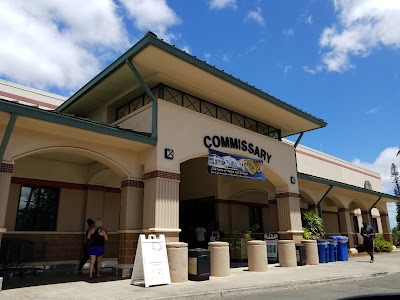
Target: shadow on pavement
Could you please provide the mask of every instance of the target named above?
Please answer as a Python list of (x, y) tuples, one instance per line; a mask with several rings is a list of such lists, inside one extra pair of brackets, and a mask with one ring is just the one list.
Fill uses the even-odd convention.
[(4, 290), (35, 286), (55, 284), (63, 283), (76, 282), (82, 281), (87, 282), (91, 284), (102, 282), (122, 280), (124, 278), (116, 277), (114, 272), (111, 269), (109, 270), (106, 269), (102, 271), (103, 277), (90, 279), (88, 277), (88, 273), (84, 271), (82, 274), (78, 274), (74, 271), (68, 270), (48, 270), (41, 272), (37, 275), (35, 275), (32, 273), (28, 273), (23, 276), (16, 274), (11, 278), (4, 278), (3, 283), (2, 289)]

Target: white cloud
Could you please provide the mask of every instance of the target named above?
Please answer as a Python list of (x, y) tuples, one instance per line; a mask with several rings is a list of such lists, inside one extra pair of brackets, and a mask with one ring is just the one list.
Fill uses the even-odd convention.
[(124, 49), (128, 44), (125, 31), (121, 20), (116, 13), (117, 8), (113, 1), (103, 1), (89, 0), (85, 1), (73, 0), (67, 2), (59, 1), (37, 1), (5, 0), (0, 2), (0, 32), (2, 32), (0, 52), (0, 75), (12, 80), (44, 89), (49, 86), (54, 86), (66, 89), (74, 89), (80, 86), (99, 71), (100, 63), (96, 57), (103, 55), (105, 50), (112, 51)]
[(284, 74), (286, 74), (292, 69), (292, 65), (284, 65), (278, 64), (277, 66), (281, 69)]
[(245, 19), (247, 21), (253, 21), (257, 23), (261, 26), (264, 26), (264, 19), (262, 15), (261, 16), (262, 11), (260, 7), (257, 7), (256, 10), (250, 11), (248, 13)]
[(164, 39), (169, 42), (178, 38), (173, 34), (168, 32), (169, 27), (179, 24), (181, 22), (179, 18), (175, 13), (168, 5), (165, 0), (120, 0), (123, 5), (127, 10), (130, 16), (134, 19), (134, 23), (137, 28), (145, 31), (149, 30), (155, 33), (160, 38)]
[(367, 162), (363, 162), (356, 158), (352, 163), (359, 165), (380, 173), (382, 182), (383, 191), (386, 193), (393, 194), (393, 186), (392, 179), (390, 175), (390, 169), (393, 162), (400, 168), (400, 156), (395, 156), (399, 150), (397, 147), (390, 147), (383, 150), (375, 160), (373, 163)]
[(334, 0), (334, 4), (337, 15), (337, 23), (327, 28), (325, 28), (320, 38), (320, 46), (327, 51), (323, 56), (323, 61), (326, 66), (328, 71), (333, 71), (342, 72), (354, 67), (350, 60), (351, 56), (357, 56), (366, 57), (376, 48), (382, 45), (387, 47), (400, 48), (400, 16), (400, 1), (386, 0), (366, 0), (362, 1), (354, 0)]
[(378, 108), (373, 108), (369, 110), (366, 112), (366, 115), (375, 114), (378, 110)]
[(1, 34), (0, 61), (0, 77), (41, 89), (56, 89), (61, 93), (68, 95), (80, 87), (94, 76), (119, 54), (123, 52), (131, 45), (124, 18), (127, 14), (133, 18), (135, 26), (140, 30), (152, 30), (162, 38), (170, 40), (176, 37), (169, 32), (170, 27), (180, 23), (179, 19), (176, 15), (167, 5), (165, 0), (127, 1), (105, 0), (101, 1), (91, 0), (50, 1), (46, 0), (28, 1), (18, 0), (2, 0), (0, 4), (0, 30)]
[(317, 66), (313, 69), (308, 66), (303, 66), (303, 70), (307, 73), (314, 75), (320, 72), (324, 69), (323, 66), (319, 65)]
[(211, 54), (207, 52), (208, 53), (204, 53), (205, 60), (209, 63), (211, 59)]
[(231, 57), (232, 55), (228, 53), (226, 53), (222, 55), (222, 60), (225, 62), (229, 62), (231, 61)]
[[(399, 169), (400, 165), (400, 156), (395, 156), (399, 150), (397, 147), (390, 147), (383, 150), (376, 159), (373, 163), (363, 162), (356, 158), (352, 163), (359, 165), (380, 173), (382, 182), (383, 192), (394, 195), (393, 194), (394, 187), (390, 173), (392, 163), (396, 164)], [(396, 207), (394, 203), (388, 203), (387, 205), (390, 222), (391, 227), (394, 227), (397, 223), (395, 218), (396, 216)]]
[(212, 0), (210, 1), (209, 2), (209, 8), (212, 9), (220, 9), (229, 8), (236, 9), (237, 7), (237, 0)]
[(294, 32), (292, 28), (287, 28), (289, 29), (284, 29), (282, 32), (285, 36), (292, 37), (294, 36)]

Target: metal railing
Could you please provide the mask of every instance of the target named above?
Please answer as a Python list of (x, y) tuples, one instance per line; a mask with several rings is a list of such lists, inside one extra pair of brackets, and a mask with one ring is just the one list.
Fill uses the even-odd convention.
[[(162, 84), (160, 84), (150, 90), (155, 97), (183, 107), (209, 116), (246, 129), (275, 139), (281, 140), (281, 130), (243, 115), (194, 96), (169, 86)], [(150, 96), (149, 98), (144, 92), (143, 94), (120, 107), (116, 111), (116, 120), (120, 119), (151, 102)]]

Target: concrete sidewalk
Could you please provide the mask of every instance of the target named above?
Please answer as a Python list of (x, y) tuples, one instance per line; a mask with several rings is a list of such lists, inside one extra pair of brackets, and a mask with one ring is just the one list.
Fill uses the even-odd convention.
[(158, 286), (146, 288), (129, 284), (131, 279), (117, 280), (110, 275), (98, 281), (89, 282), (83, 274), (72, 282), (8, 289), (0, 291), (0, 299), (55, 299), (59, 300), (66, 299), (198, 299), (215, 299), (227, 296), (234, 296), (243, 297), (250, 294), (280, 289), (289, 289), (335, 281), (361, 280), (367, 278), (400, 272), (400, 250), (387, 254), (377, 254), (374, 264), (369, 262), (369, 256), (351, 257), (348, 262), (337, 262), (312, 266), (303, 266), (292, 268), (281, 268), (276, 264), (270, 265), (267, 272), (259, 273), (247, 271), (247, 267), (231, 269), (231, 276), (223, 278), (210, 277), (210, 280), (198, 282), (190, 281), (186, 283)]

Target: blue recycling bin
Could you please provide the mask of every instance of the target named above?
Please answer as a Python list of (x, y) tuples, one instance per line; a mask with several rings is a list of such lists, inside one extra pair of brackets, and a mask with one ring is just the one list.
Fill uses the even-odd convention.
[(337, 261), (337, 257), (338, 241), (334, 239), (329, 239), (329, 246), (328, 244), (329, 252), (329, 256), (328, 261), (331, 262), (335, 262)]
[(319, 259), (319, 263), (328, 263), (329, 261), (329, 241), (325, 240), (318, 240), (317, 243), (318, 253)]
[(336, 240), (338, 242), (337, 255), (337, 261), (348, 261), (348, 248), (347, 244), (348, 242), (348, 237), (344, 236), (330, 236), (327, 238)]

